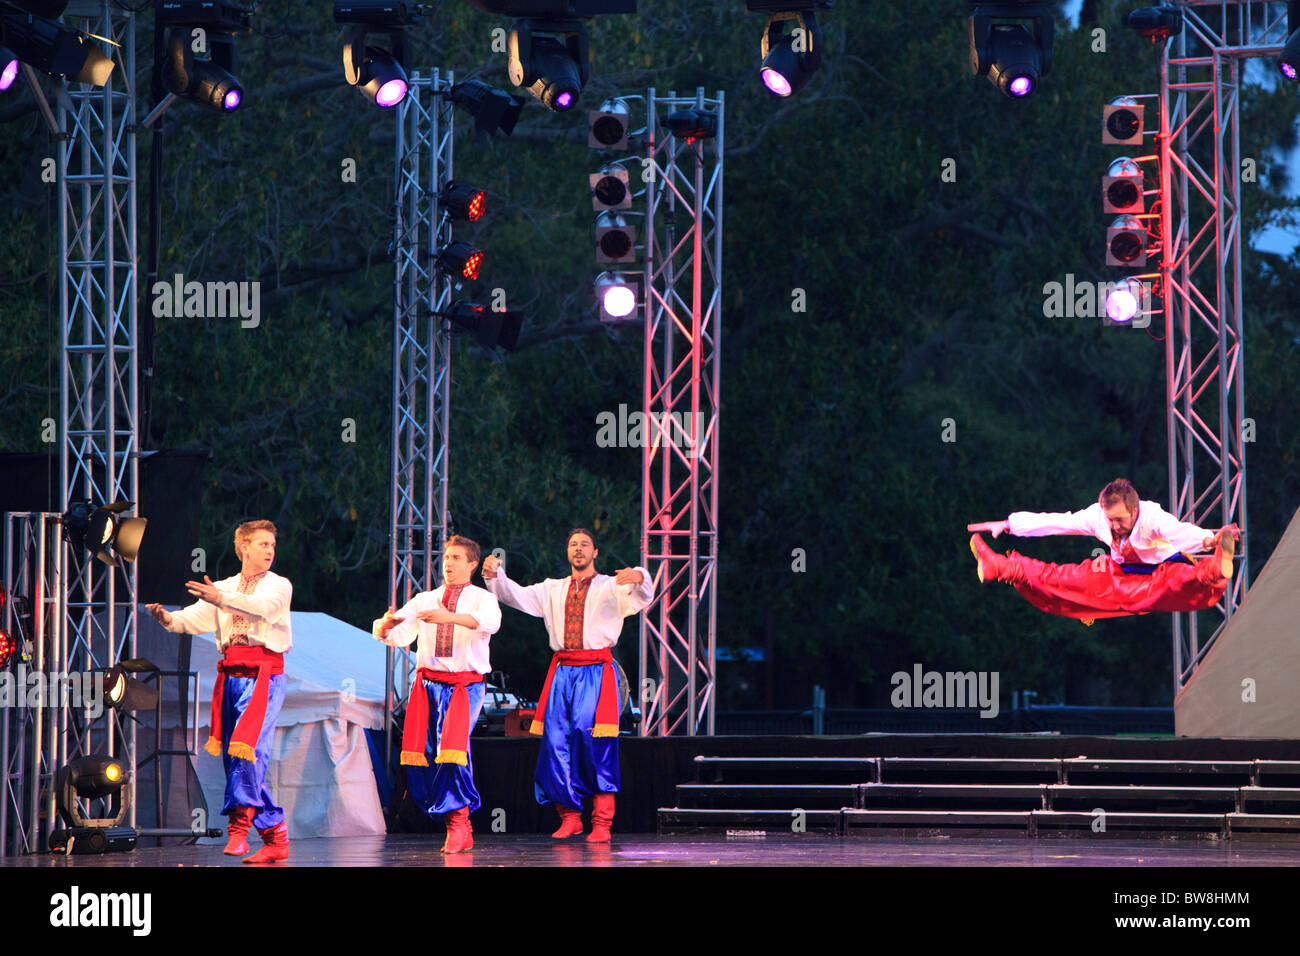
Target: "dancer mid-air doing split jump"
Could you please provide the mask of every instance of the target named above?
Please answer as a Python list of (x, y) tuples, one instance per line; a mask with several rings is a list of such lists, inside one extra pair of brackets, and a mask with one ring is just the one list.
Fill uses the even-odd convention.
[[(1132, 484), (1121, 477), (1105, 486), (1096, 503), (1080, 511), (1061, 513), (1013, 512), (1005, 520), (968, 524), (967, 531), (1032, 537), (1061, 534), (1092, 535), (1109, 546), (1111, 553), (1072, 565), (1056, 565), (1028, 558), (1013, 551), (1003, 555), (993, 551), (976, 532), (969, 545), (977, 561), (977, 572), (981, 582), (1002, 581), (1013, 585), (1032, 605), (1048, 613), (1075, 618), (1090, 624), (1096, 619), (1154, 612), (1187, 612), (1212, 608), (1222, 597), (1232, 575), (1232, 560), (1240, 531), (1235, 524), (1212, 531), (1179, 520), (1152, 501), (1140, 500)], [(1186, 554), (1213, 550), (1211, 555), (1193, 561)]]

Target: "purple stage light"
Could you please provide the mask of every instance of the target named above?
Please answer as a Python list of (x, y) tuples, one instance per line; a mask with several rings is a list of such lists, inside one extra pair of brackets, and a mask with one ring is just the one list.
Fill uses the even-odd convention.
[(0, 92), (6, 91), (12, 86), (16, 79), (19, 69), (20, 62), (16, 59), (12, 59), (4, 68), (0, 75)]
[(232, 111), (238, 108), (242, 100), (242, 92), (238, 89), (231, 89), (225, 95), (223, 99), (223, 106), (225, 110)]
[(567, 110), (573, 105), (574, 99), (574, 94), (567, 90), (560, 93), (555, 100), (555, 106), (557, 110)]
[(408, 89), (407, 83), (398, 77), (387, 81), (379, 89), (375, 101), (378, 106), (386, 108), (394, 106), (401, 102), (406, 96)]
[[(1288, 80), (1295, 81), (1297, 78), (1297, 72), (1296, 67), (1289, 63), (1280, 63), (1280, 69), (1282, 73)], [(4, 88), (1, 84), (0, 88)]]
[(761, 71), (761, 77), (767, 89), (777, 96), (783, 97), (791, 95), (792, 89), (791, 85), (787, 78), (772, 68), (766, 68)]
[(636, 296), (634, 290), (625, 285), (612, 285), (603, 292), (603, 307), (609, 315), (618, 318), (625, 317), (631, 314), (636, 306)]
[(1027, 76), (1018, 76), (1011, 81), (1009, 88), (1012, 95), (1017, 96), (1024, 96), (1029, 94), (1033, 88), (1033, 82), (1031, 78)]

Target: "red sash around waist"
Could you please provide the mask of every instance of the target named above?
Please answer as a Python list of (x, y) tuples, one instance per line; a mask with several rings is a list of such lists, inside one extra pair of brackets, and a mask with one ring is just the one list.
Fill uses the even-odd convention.
[(453, 763), (463, 766), (467, 765), (470, 707), (467, 686), (484, 681), (483, 675), (473, 671), (449, 672), (420, 668), (410, 693), (403, 731), (400, 763), (404, 765), (429, 766), (425, 751), (428, 731), (429, 709), (428, 694), (422, 684), (423, 679), (455, 686), (442, 725), (435, 763)]
[(530, 734), (543, 735), (546, 706), (557, 665), (576, 666), (603, 664), (603, 669), (599, 694), (592, 733), (593, 737), (618, 737), (619, 704), (617, 698), (617, 680), (614, 674), (612, 651), (608, 648), (597, 650), (563, 650), (554, 653), (530, 729)]
[(211, 706), (210, 733), (205, 749), (214, 756), (220, 756), (222, 736), (222, 706), (226, 676), (254, 678), (256, 682), (248, 706), (235, 725), (227, 751), (231, 756), (251, 761), (256, 761), (255, 747), (262, 730), (268, 701), (270, 677), (284, 672), (283, 653), (271, 651), (260, 645), (228, 645), (218, 667)]

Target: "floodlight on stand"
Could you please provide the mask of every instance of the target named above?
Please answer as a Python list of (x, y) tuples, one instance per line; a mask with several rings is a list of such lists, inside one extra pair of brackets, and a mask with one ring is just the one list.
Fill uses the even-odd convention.
[(1142, 167), (1130, 157), (1118, 157), (1110, 163), (1106, 174), (1103, 178), (1103, 204), (1105, 213), (1140, 214), (1145, 213), (1144, 178)]
[(626, 209), (632, 207), (632, 195), (630, 185), (630, 177), (627, 169), (621, 166), (609, 165), (597, 173), (589, 174), (589, 182), (592, 198), (593, 209), (597, 212), (612, 209)]
[(444, 270), (461, 279), (474, 280), (478, 279), (484, 256), (483, 252), (467, 243), (458, 241), (447, 244), (438, 252), (437, 260)]
[(599, 214), (596, 221), (596, 238), (597, 248), (596, 261), (600, 263), (611, 263), (635, 261), (635, 228), (628, 223), (625, 217), (611, 211), (606, 211)]
[(554, 112), (565, 112), (573, 107), (588, 78), (588, 39), (585, 26), (578, 20), (525, 19), (517, 22), (508, 34), (508, 75), (515, 86), (524, 88), (548, 109)]
[(159, 695), (158, 688), (131, 675), (141, 673), (159, 673), (157, 666), (144, 659), (124, 659), (103, 673), (103, 690), (105, 703), (115, 710), (129, 712), (155, 709)]
[(473, 222), (481, 219), (485, 213), (485, 191), (471, 185), (448, 182), (439, 195), (439, 203), (452, 220)]
[(13, 86), (18, 75), (21, 63), (16, 54), (4, 46), (0, 44), (0, 92), (5, 92)]
[(1103, 108), (1103, 125), (1102, 140), (1103, 144), (1118, 145), (1141, 145), (1143, 140), (1144, 116), (1144, 107), (1134, 98), (1127, 95), (1117, 98)]
[[(120, 825), (129, 813), (131, 789), (127, 784), (126, 769), (122, 763), (111, 757), (94, 755), (78, 758), (61, 767), (54, 776), (55, 803), (58, 815), (67, 826), (51, 832), (49, 840), (50, 849), (79, 853), (99, 853), (134, 849), (138, 835), (134, 829)], [(79, 804), (81, 800), (88, 801), (107, 800), (106, 817), (88, 817)]]
[(147, 522), (143, 517), (120, 518), (121, 513), (133, 506), (131, 501), (119, 501), (98, 508), (89, 502), (75, 502), (62, 517), (64, 539), (76, 548), (88, 550), (94, 557), (111, 566), (121, 566), (136, 559)]
[(68, 27), (61, 23), (32, 14), (1, 14), (5, 47), (19, 60), (53, 77), (104, 87), (112, 73), (115, 62), (103, 53), (94, 37)]
[(622, 98), (611, 98), (603, 103), (598, 110), (589, 112), (589, 146), (593, 148), (614, 151), (627, 151), (630, 122), (630, 112), (628, 101)]
[(1026, 98), (1037, 89), (1041, 79), (1049, 73), (1052, 65), (1054, 28), (1051, 11), (1045, 4), (1009, 3), (998, 4), (978, 3), (968, 23), (969, 64), (972, 74), (985, 76), (1005, 95), (1012, 98)]
[(1138, 218), (1132, 215), (1120, 215), (1113, 220), (1107, 231), (1107, 248), (1105, 261), (1107, 265), (1140, 267), (1146, 264), (1146, 245), (1147, 229)]
[[(781, 98), (790, 96), (802, 89), (821, 64), (823, 37), (814, 9), (776, 12), (770, 15), (764, 28), (760, 46), (761, 57), (760, 76), (765, 87), (772, 95)], [(788, 33), (783, 33), (787, 23), (795, 23), (795, 29)]]
[(602, 272), (593, 283), (593, 289), (602, 322), (614, 322), (627, 321), (636, 319), (640, 296), (638, 291), (639, 283), (636, 279), (618, 275), (612, 272)]

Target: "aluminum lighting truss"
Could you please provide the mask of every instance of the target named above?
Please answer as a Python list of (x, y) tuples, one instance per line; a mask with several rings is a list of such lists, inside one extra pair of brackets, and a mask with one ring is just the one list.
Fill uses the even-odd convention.
[[(716, 686), (716, 598), (718, 491), (717, 482), (721, 332), (723, 160), (723, 94), (708, 100), (701, 88), (691, 97), (658, 96), (652, 87), (648, 92), (645, 276), (646, 304), (643, 407), (652, 426), (642, 457), (642, 560), (655, 581), (656, 597), (641, 617), (639, 659), (642, 736), (714, 733)], [(669, 134), (664, 122), (669, 113), (694, 109), (716, 115), (717, 135), (694, 140)], [(684, 439), (673, 422), (684, 424)]]
[[(436, 260), (437, 252), (450, 239), (451, 223), (443, 218), (439, 200), (440, 189), (453, 177), (453, 112), (448, 92), (455, 78), (435, 71), (428, 79), (413, 73), (407, 96), (396, 108), (395, 286), (390, 503), (389, 605), (400, 607), (419, 592), (431, 589), (439, 573), (438, 562), (447, 533), (447, 511), (450, 387), (450, 333), (447, 322), (435, 317), (451, 303), (452, 281)], [(405, 649), (389, 648), (386, 672), (385, 721), (385, 753), (391, 771), (394, 712), (406, 698), (415, 669), (415, 656)]]
[[(61, 510), (80, 500), (100, 505), (126, 499), (140, 508), (138, 475), (139, 433), (137, 374), (137, 196), (134, 14), (104, 1), (71, 4), (62, 18), (69, 26), (112, 41), (101, 46), (116, 64), (103, 88), (63, 81), (57, 95), (57, 177), (61, 280), (59, 291), (61, 354), (58, 438)], [(59, 542), (59, 515), (26, 518), (41, 525), (40, 538), (47, 551), (44, 558), (56, 570), (47, 633), (38, 628), (34, 640), (44, 647), (44, 664), (59, 675), (103, 670), (136, 653), (137, 568), (112, 569)], [(135, 795), (136, 727), (129, 721), (123, 741), (110, 708), (95, 723), (56, 700), (45, 716), (49, 731), (29, 764), (30, 787), (53, 789), (49, 775), (74, 758), (99, 753), (117, 756), (131, 771), (126, 785)], [(26, 848), (43, 850), (43, 834)], [(134, 798), (126, 825), (135, 826)], [(42, 823), (46, 833), (55, 821), (51, 813)]]
[[(1165, 251), (1160, 270), (1165, 295), (1169, 490), (1171, 510), (1183, 520), (1210, 527), (1234, 522), (1247, 532), (1245, 447), (1244, 442), (1241, 166), (1239, 111), (1242, 74), (1249, 59), (1278, 55), (1286, 36), (1286, 4), (1253, 0), (1180, 0), (1184, 28), (1166, 43), (1162, 59), (1160, 104), (1161, 220)], [(1247, 591), (1249, 583), (1249, 535), (1243, 534), (1240, 561), (1221, 606), (1222, 616), (1212, 634), (1202, 641), (1195, 613), (1173, 616), (1174, 694), (1186, 684)]]

